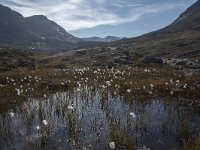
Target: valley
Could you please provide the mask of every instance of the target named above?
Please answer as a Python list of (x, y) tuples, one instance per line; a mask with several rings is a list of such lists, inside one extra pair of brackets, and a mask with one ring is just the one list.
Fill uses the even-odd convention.
[(120, 38), (115, 36), (83, 38), (75, 37), (53, 21), (42, 15), (25, 17), (7, 7), (0, 4), (0, 149), (4, 150), (9, 149), (78, 149), (134, 149), (139, 150), (162, 149), (173, 149), (196, 150), (200, 149), (200, 51), (200, 1), (197, 1), (177, 18), (174, 22), (164, 28), (133, 38)]

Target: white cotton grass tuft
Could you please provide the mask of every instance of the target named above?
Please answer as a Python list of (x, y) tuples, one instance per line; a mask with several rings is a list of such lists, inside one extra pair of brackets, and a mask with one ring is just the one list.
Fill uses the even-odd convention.
[(152, 94), (154, 93), (151, 91), (149, 91), (150, 96)]
[(127, 92), (130, 93), (131, 91), (131, 89), (127, 89)]
[(153, 83), (152, 85), (151, 83), (150, 86), (153, 90), (154, 86)]
[(136, 118), (135, 114), (132, 112), (129, 113), (129, 114), (132, 118)]
[(69, 105), (68, 104), (67, 109), (72, 110), (75, 108), (71, 105)]
[(109, 142), (109, 146), (111, 149), (115, 149), (115, 142), (111, 141), (113, 142)]
[(173, 95), (175, 93), (172, 91), (170, 91), (170, 94)]
[(110, 81), (106, 81), (106, 84), (109, 86), (111, 86), (111, 82)]
[(170, 83), (173, 84), (174, 83), (172, 79), (170, 79)]
[(45, 125), (47, 125), (49, 123), (45, 120), (44, 120), (41, 122)]
[(9, 115), (10, 117), (14, 117), (14, 113), (12, 112), (10, 112)]
[(40, 126), (36, 126), (36, 129), (39, 130), (40, 130)]

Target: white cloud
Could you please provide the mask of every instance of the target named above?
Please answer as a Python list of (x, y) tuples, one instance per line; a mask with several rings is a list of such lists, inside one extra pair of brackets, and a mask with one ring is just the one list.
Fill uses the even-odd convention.
[[(4, 4), (21, 13), (25, 16), (29, 16), (38, 14), (42, 14), (53, 20), (63, 27), (68, 31), (73, 30), (77, 30), (81, 29), (90, 28), (102, 25), (115, 25), (135, 21), (144, 15), (154, 13), (158, 13), (181, 7), (183, 6), (179, 4), (151, 4), (149, 5), (129, 3), (123, 3), (109, 2), (110, 8), (108, 8), (106, 0), (48, 0), (42, 0), (44, 1), (36, 0), (33, 1), (29, 0), (5, 0), (3, 4)], [(116, 11), (119, 9), (120, 13)]]

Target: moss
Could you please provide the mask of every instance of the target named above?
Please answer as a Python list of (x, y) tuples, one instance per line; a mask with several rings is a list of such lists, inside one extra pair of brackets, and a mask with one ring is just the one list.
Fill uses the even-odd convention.
[(200, 136), (197, 136), (196, 138), (191, 141), (185, 141), (184, 144), (184, 150), (199, 150), (200, 148)]

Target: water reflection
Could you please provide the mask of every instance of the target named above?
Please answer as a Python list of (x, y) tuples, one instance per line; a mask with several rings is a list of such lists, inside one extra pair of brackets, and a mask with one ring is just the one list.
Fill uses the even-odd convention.
[[(76, 89), (72, 91), (60, 92), (55, 93), (42, 99), (29, 99), (21, 105), (19, 105), (5, 113), (0, 115), (1, 125), (0, 149), (85, 149), (109, 149), (109, 142), (114, 141), (117, 149), (138, 149), (142, 148), (159, 149), (180, 149), (182, 145), (181, 139), (190, 138), (200, 132), (199, 123), (200, 125), (200, 116), (192, 113), (186, 108), (179, 106), (173, 99), (172, 101), (159, 99), (155, 99), (143, 102), (139, 100), (128, 101), (123, 97), (118, 95), (114, 95), (107, 90), (96, 87), (95, 88), (84, 86), (84, 87)], [(135, 117), (130, 116), (130, 112), (134, 113)], [(9, 114), (13, 112), (13, 116)]]

